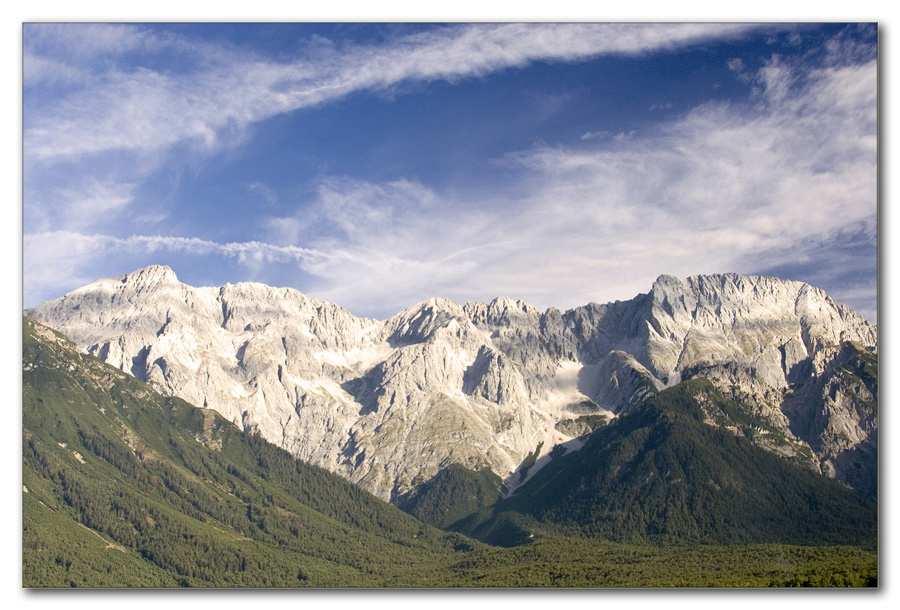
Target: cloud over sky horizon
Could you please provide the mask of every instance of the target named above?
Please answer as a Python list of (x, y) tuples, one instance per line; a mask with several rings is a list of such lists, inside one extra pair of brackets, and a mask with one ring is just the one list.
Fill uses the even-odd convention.
[(353, 314), (384, 318), (427, 298), (444, 297), (463, 302), (511, 295), (543, 309), (630, 298), (648, 290), (656, 276), (730, 272), (771, 275), (813, 283), (875, 322), (877, 314), (877, 28), (858, 24), (345, 24), (24, 24), (24, 305), (32, 306), (102, 277), (121, 275), (150, 264), (168, 264), (186, 284), (212, 285), (248, 280), (289, 287), (348, 308)]

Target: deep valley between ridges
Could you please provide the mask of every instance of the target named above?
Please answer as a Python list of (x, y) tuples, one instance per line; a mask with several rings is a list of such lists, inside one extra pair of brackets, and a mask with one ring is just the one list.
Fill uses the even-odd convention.
[(705, 377), (742, 408), (727, 418), (711, 411), (705, 423), (728, 430), (777, 455), (843, 481), (871, 497), (876, 495), (877, 387), (865, 374), (877, 357), (876, 328), (809, 285), (764, 277), (725, 275), (678, 278), (661, 275), (648, 292), (629, 301), (542, 312), (509, 297), (462, 306), (446, 299), (430, 299), (383, 321), (355, 317), (341, 307), (312, 299), (294, 290), (249, 283), (199, 289), (181, 283), (169, 267), (150, 267), (119, 278), (103, 279), (25, 313), (67, 335), (84, 350), (166, 393), (214, 410), (243, 430), (253, 431), (298, 457), (336, 473), (384, 499), (403, 499), (454, 463), (473, 471), (488, 469), (505, 480), (503, 494), (509, 494), (552, 461), (555, 446), (577, 451), (589, 431), (632, 410), (658, 391), (694, 377)]

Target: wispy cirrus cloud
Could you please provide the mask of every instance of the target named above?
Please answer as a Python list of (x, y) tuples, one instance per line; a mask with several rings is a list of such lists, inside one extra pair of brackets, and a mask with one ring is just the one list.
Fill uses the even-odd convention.
[(90, 176), (80, 181), (49, 189), (34, 201), (26, 201), (26, 208), (29, 212), (28, 225), (30, 231), (50, 230), (55, 227), (62, 226), (72, 230), (82, 230), (88, 227), (111, 223), (133, 201), (135, 185), (130, 183), (102, 182)]
[[(453, 26), (409, 36), (379, 46), (324, 47), (308, 59), (289, 63), (275, 62), (204, 44), (192, 44), (172, 36), (161, 38), (138, 26), (104, 25), (55, 25), (50, 32), (43, 24), (27, 29), (25, 77), (26, 88), (48, 79), (47, 61), (76, 74), (85, 58), (110, 57), (110, 63), (92, 61), (81, 88), (58, 100), (35, 116), (26, 116), (26, 156), (30, 159), (48, 161), (113, 150), (130, 151), (165, 149), (185, 141), (212, 148), (221, 134), (279, 114), (324, 103), (361, 90), (382, 90), (405, 82), (464, 79), (540, 61), (572, 61), (604, 54), (640, 54), (740, 35), (756, 26), (711, 24), (672, 24), (649, 27), (633, 24), (518, 24)], [(184, 54), (190, 66), (178, 72), (156, 70), (140, 65), (124, 67), (113, 59), (137, 47), (147, 51)], [(97, 65), (108, 68), (99, 73)]]
[[(626, 24), (507, 24), (453, 25), (370, 45), (313, 40), (306, 45), (306, 54), (295, 61), (274, 61), (242, 48), (205, 42), (148, 26), (121, 24), (26, 24), (24, 31), (24, 162), (26, 231), (88, 231), (93, 220), (105, 231), (109, 215), (81, 213), (87, 209), (120, 210), (124, 192), (137, 197), (143, 183), (177, 150), (200, 157), (240, 142), (248, 126), (272, 116), (327, 103), (361, 90), (384, 91), (404, 83), (470, 78), (537, 61), (572, 61), (600, 54), (637, 54), (740, 35), (753, 26), (737, 25), (677, 24), (643, 27)], [(147, 218), (147, 206), (161, 207), (162, 201), (130, 198)], [(275, 192), (256, 190), (270, 201)], [(167, 218), (165, 209), (149, 215)], [(104, 201), (98, 185), (102, 185), (108, 197)]]
[[(241, 242), (141, 234), (132, 224), (115, 231), (74, 211), (101, 208), (113, 216), (140, 204), (140, 184), (174, 149), (204, 156), (240, 139), (249, 125), (279, 114), (323, 105), (360, 91), (397, 94), (408, 84), (481, 77), (536, 62), (570, 62), (605, 54), (637, 55), (741, 36), (758, 26), (709, 24), (633, 25), (626, 24), (504, 25), (442, 27), (377, 44), (313, 43), (301, 60), (275, 61), (239, 49), (200, 43), (134, 26), (100, 33), (87, 49), (66, 54), (83, 33), (64, 29), (26, 46), (26, 90), (49, 91), (46, 98), (25, 109), (26, 233), (25, 242), (26, 303), (97, 278), (99, 261), (120, 255), (141, 260), (148, 254), (183, 254), (202, 261), (219, 256), (253, 269), (286, 264), (308, 275), (303, 290), (368, 315), (387, 315), (432, 295), (463, 301), (504, 294), (526, 299), (541, 307), (565, 307), (629, 297), (646, 289), (659, 273), (765, 272), (795, 260), (796, 274), (815, 279), (814, 266), (834, 268), (840, 258), (841, 290), (833, 294), (874, 318), (873, 250), (876, 230), (876, 69), (872, 51), (836, 37), (819, 57), (772, 58), (759, 69), (730, 60), (735, 77), (756, 87), (750, 102), (709, 102), (659, 124), (618, 133), (598, 125), (570, 147), (538, 144), (497, 160), (509, 182), (492, 186), (491, 195), (441, 192), (411, 177), (382, 183), (342, 175), (321, 178), (292, 215), (273, 211), (288, 197), (263, 182), (245, 182), (241, 188), (272, 210)], [(143, 62), (127, 64), (124, 59), (139, 49)], [(175, 62), (154, 62), (153, 57), (182, 58)]]
[[(315, 243), (317, 234), (345, 226), (364, 227), (327, 246), (372, 263), (349, 268), (340, 264), (351, 257), (318, 261), (305, 269), (323, 278), (341, 277), (341, 285), (321, 286), (323, 295), (347, 304), (382, 302), (385, 312), (438, 293), (459, 300), (499, 293), (525, 298), (540, 306), (570, 307), (592, 300), (603, 302), (644, 292), (660, 272), (684, 275), (729, 271), (760, 274), (792, 262), (794, 272), (823, 284), (835, 297), (874, 319), (875, 286), (872, 280), (876, 234), (876, 66), (874, 60), (844, 65), (832, 63), (810, 71), (775, 59), (753, 76), (760, 89), (753, 105), (707, 104), (643, 134), (627, 138), (606, 137), (577, 148), (540, 146), (505, 157), (505, 165), (521, 168), (520, 198), (483, 201), (474, 208), (419, 187), (331, 182), (317, 193), (318, 224), (300, 223), (298, 218), (270, 219), (270, 227), (294, 223), (288, 239)], [(389, 251), (407, 266), (378, 265), (380, 253)]]
[[(759, 90), (751, 105), (705, 104), (669, 122), (622, 139), (608, 133), (577, 148), (540, 145), (505, 157), (501, 162), (515, 173), (515, 194), (470, 203), (406, 179), (378, 184), (345, 177), (323, 178), (300, 213), (265, 220), (266, 240), (222, 244), (207, 240), (156, 236), (117, 237), (63, 232), (26, 235), (26, 262), (39, 268), (81, 267), (93, 253), (162, 251), (231, 258), (244, 265), (292, 264), (314, 278), (312, 293), (354, 309), (386, 315), (436, 294), (463, 301), (502, 293), (527, 299), (539, 306), (571, 307), (586, 302), (628, 298), (646, 289), (660, 272), (687, 275), (703, 272), (761, 272), (791, 262), (814, 269), (822, 259), (839, 251), (845, 292), (834, 297), (872, 304), (875, 288), (864, 273), (853, 283), (854, 272), (871, 265), (876, 228), (876, 68), (874, 60), (855, 62), (830, 61), (813, 70), (775, 58), (751, 76)], [(874, 310), (856, 306), (871, 317)]]

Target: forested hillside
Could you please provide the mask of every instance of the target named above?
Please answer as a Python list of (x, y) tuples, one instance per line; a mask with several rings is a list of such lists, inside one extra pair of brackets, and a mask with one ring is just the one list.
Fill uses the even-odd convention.
[(478, 547), (478, 543), (429, 527), (337, 476), (301, 462), (257, 437), (246, 435), (212, 411), (197, 409), (178, 399), (158, 396), (137, 380), (76, 351), (64, 339), (26, 319), (24, 342), (24, 585), (29, 586), (350, 586), (419, 585), (432, 575), (435, 562), (444, 562)]
[(646, 400), (639, 408), (592, 434), (580, 450), (558, 455), (512, 496), (457, 523), (456, 529), (494, 544), (517, 545), (537, 534), (586, 536), (637, 544), (675, 545), (785, 543), (806, 545), (849, 544), (874, 549), (877, 543), (877, 504), (840, 482), (820, 475), (799, 463), (794, 464), (754, 445), (739, 430), (746, 429), (773, 436), (779, 433), (754, 417), (747, 407), (726, 397), (705, 379), (694, 379), (664, 391)]

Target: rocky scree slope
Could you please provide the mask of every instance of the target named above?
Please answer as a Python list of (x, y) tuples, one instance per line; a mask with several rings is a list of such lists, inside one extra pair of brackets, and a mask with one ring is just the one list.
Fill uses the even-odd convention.
[(810, 285), (765, 277), (726, 275), (658, 278), (649, 292), (628, 301), (541, 312), (525, 302), (506, 298), (463, 306), (445, 299), (429, 299), (383, 321), (355, 317), (341, 307), (304, 296), (296, 290), (253, 283), (197, 288), (180, 283), (171, 269), (156, 265), (118, 278), (102, 279), (25, 313), (65, 334), (83, 349), (165, 392), (214, 410), (245, 430), (253, 430), (300, 458), (340, 474), (384, 499), (397, 499), (453, 463), (475, 470), (488, 468), (506, 479), (508, 493), (527, 479), (517, 470), (528, 455), (545, 464), (555, 444), (576, 450), (585, 439), (571, 436), (580, 427), (561, 424), (600, 414), (612, 419), (661, 389), (701, 375), (746, 405), (755, 423), (729, 423), (732, 432), (750, 437), (759, 445), (863, 489), (874, 490), (874, 456), (877, 449), (877, 384), (845, 373), (844, 360), (876, 358), (876, 328)]

